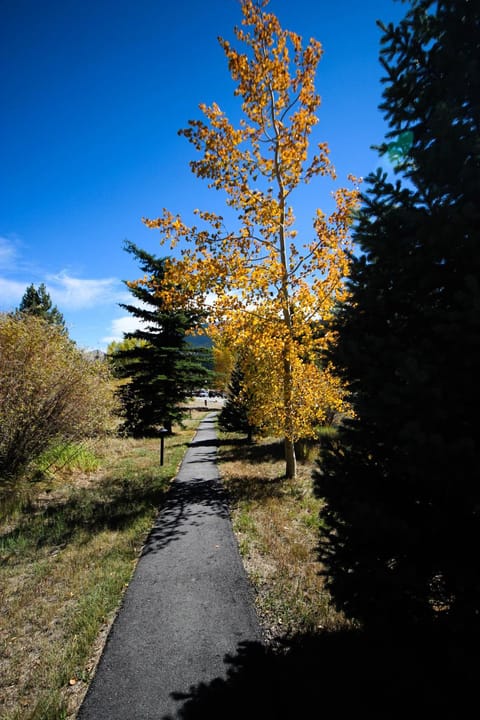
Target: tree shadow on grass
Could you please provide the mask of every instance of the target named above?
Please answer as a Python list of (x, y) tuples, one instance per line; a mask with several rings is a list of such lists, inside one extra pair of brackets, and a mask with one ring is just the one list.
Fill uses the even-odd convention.
[(243, 475), (238, 475), (231, 473), (228, 478), (227, 494), (230, 501), (234, 503), (241, 501), (265, 501), (271, 498), (278, 498), (283, 496), (284, 492), (284, 478), (267, 478), (250, 477)]
[(275, 474), (272, 478), (269, 470), (265, 471), (265, 465), (271, 465), (284, 459), (284, 448), (283, 441), (266, 442), (258, 445), (252, 444), (246, 439), (235, 438), (232, 440), (220, 441), (220, 446), (226, 447), (221, 452), (221, 460), (225, 462), (240, 463), (244, 465), (258, 466), (258, 473), (254, 470), (251, 474), (247, 472), (237, 474), (234, 467), (228, 470), (227, 492), (231, 501), (253, 500), (261, 501), (276, 497), (280, 497), (284, 494), (287, 481), (284, 475)]
[(240, 439), (236, 438), (232, 440), (219, 440), (219, 446), (223, 448), (222, 453), (222, 459), (226, 461), (245, 461), (250, 463), (275, 462), (284, 459), (284, 445), (283, 441), (276, 441), (257, 443), (251, 443), (246, 439)]
[(344, 631), (296, 637), (277, 650), (262, 647), (259, 643), (242, 643), (234, 657), (228, 656), (224, 659), (228, 667), (226, 679), (218, 678), (191, 688), (188, 693), (173, 693), (172, 697), (181, 703), (175, 717), (180, 720), (245, 720), (292, 720), (296, 718), (348, 718), (352, 717), (405, 718), (420, 716), (425, 718), (466, 717), (462, 711), (472, 699), (476, 703), (479, 663), (474, 644), (450, 643), (439, 637), (373, 638), (359, 631)]
[(118, 479), (110, 478), (94, 489), (79, 489), (67, 500), (54, 502), (25, 516), (15, 528), (0, 535), (0, 563), (2, 556), (12, 563), (19, 557), (38, 548), (65, 546), (75, 537), (82, 542), (87, 542), (94, 535), (105, 530), (124, 530), (135, 523), (140, 516), (156, 514), (156, 518), (143, 548), (142, 555), (158, 551), (184, 534), (188, 526), (199, 524), (206, 513), (228, 518), (227, 494), (217, 477), (193, 476), (184, 481), (173, 482), (146, 475), (140, 478)]
[(82, 536), (82, 541), (86, 542), (94, 535), (105, 530), (123, 530), (136, 522), (139, 517), (162, 505), (165, 501), (169, 483), (167, 479), (152, 477), (147, 474), (139, 478), (106, 478), (95, 488), (84, 488), (75, 490), (67, 500), (50, 501), (45, 507), (36, 507), (29, 513), (24, 516), (16, 527), (0, 536), (0, 546), (7, 557), (15, 554), (15, 548), (22, 547), (22, 553), (41, 547), (54, 547), (66, 545), (75, 536)]

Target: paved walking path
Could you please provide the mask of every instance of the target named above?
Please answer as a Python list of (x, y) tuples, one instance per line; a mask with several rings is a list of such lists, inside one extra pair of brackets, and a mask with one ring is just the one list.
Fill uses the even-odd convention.
[(226, 677), (225, 655), (236, 653), (240, 642), (261, 640), (261, 633), (253, 607), (251, 591), (241, 562), (216, 464), (215, 414), (210, 414), (202, 422), (185, 456), (178, 475), (147, 542), (117, 618), (114, 623), (96, 673), (78, 716), (79, 720), (160, 720), (167, 716), (178, 717), (184, 701), (174, 698), (176, 694), (188, 693), (191, 686)]

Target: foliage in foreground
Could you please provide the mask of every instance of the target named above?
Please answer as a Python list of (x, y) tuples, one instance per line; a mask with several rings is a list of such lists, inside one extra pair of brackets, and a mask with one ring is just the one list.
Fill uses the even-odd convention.
[(478, 370), (480, 363), (480, 216), (478, 200), (480, 188), (480, 54), (480, 5), (466, 0), (444, 2), (414, 1), (399, 27), (384, 28), (382, 58), (387, 74), (383, 105), (395, 142), (384, 145), (383, 152), (394, 152), (406, 182), (391, 182), (382, 172), (370, 177), (355, 237), (363, 253), (354, 263), (351, 278), (352, 301), (338, 316), (339, 343), (333, 359), (351, 389), (358, 418), (346, 424), (318, 476), (319, 493), (328, 500), (322, 517), (329, 530), (321, 555), (330, 578), (330, 588), (339, 607), (368, 626), (434, 625), (471, 633), (480, 630), (480, 577), (478, 571), (478, 548), (480, 544), (480, 433), (476, 418), (480, 404)]
[(64, 440), (76, 440), (104, 433), (110, 429), (114, 405), (108, 368), (104, 363), (88, 359), (65, 335), (62, 328), (48, 323), (44, 319), (28, 314), (14, 316), (4, 315), (0, 317), (0, 476), (0, 487), (14, 481), (46, 450), (52, 445)]
[(202, 307), (209, 316), (216, 335), (237, 355), (241, 350), (249, 389), (255, 396), (249, 422), (285, 439), (286, 475), (296, 476), (295, 440), (310, 435), (315, 425), (322, 421), (328, 405), (343, 406), (337, 384), (317, 361), (329, 335), (317, 332), (318, 322), (327, 323), (337, 303), (345, 299), (344, 276), (348, 274), (349, 228), (357, 197), (357, 190), (344, 188), (334, 191), (335, 210), (328, 215), (313, 206), (311, 236), (298, 241), (291, 198), (293, 192), (320, 176), (335, 177), (326, 142), (319, 142), (314, 153), (309, 152), (321, 97), (315, 91), (315, 74), (323, 51), (319, 42), (313, 39), (303, 48), (301, 38), (294, 32), (283, 30), (276, 16), (263, 10), (267, 2), (241, 1), (242, 27), (234, 29), (237, 38), (243, 45), (243, 51), (235, 50), (228, 41), (220, 39), (236, 87), (235, 94), (242, 98), (240, 126), (235, 128), (218, 105), (200, 105), (204, 119), (190, 121), (189, 128), (181, 132), (201, 155), (190, 164), (194, 174), (225, 194), (230, 217), (237, 216), (229, 229), (219, 213), (195, 210), (200, 225), (189, 226), (166, 209), (160, 218), (145, 221), (148, 227), (160, 229), (161, 243), (180, 244), (180, 257), (168, 261), (164, 298), (176, 307)]

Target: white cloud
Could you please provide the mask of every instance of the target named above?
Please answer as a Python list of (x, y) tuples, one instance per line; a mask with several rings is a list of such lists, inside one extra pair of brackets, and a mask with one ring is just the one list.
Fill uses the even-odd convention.
[[(94, 279), (74, 277), (64, 271), (60, 273), (37, 277), (33, 284), (37, 287), (43, 282), (53, 302), (62, 311), (81, 311), (108, 305), (113, 306), (121, 302), (129, 302), (129, 297), (121, 282), (115, 278), (104, 278)], [(0, 310), (10, 310), (19, 303), (25, 291), (31, 280), (20, 281), (6, 278), (0, 276)], [(2, 245), (0, 245), (0, 263), (3, 258), (13, 257), (7, 251), (8, 245), (2, 257)]]
[(55, 304), (67, 310), (77, 310), (91, 308), (101, 304), (114, 303), (124, 300), (125, 294), (120, 285), (120, 281), (115, 278), (92, 279), (78, 278), (73, 277), (64, 270), (54, 275), (48, 275), (46, 279), (47, 290)]
[(134, 332), (142, 327), (142, 322), (136, 317), (130, 315), (120, 317), (113, 320), (111, 326), (111, 335), (102, 338), (102, 342), (108, 344), (114, 341), (118, 342), (123, 340), (124, 334)]

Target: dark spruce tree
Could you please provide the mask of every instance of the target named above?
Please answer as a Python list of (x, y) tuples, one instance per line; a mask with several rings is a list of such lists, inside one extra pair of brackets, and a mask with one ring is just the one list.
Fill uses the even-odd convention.
[(45, 284), (41, 283), (37, 290), (33, 283), (27, 287), (18, 307), (16, 312), (20, 314), (31, 314), (43, 319), (48, 323), (56, 326), (66, 333), (66, 329), (64, 317), (57, 307), (53, 305), (51, 298), (46, 288)]
[[(201, 319), (193, 313), (167, 311), (163, 308), (161, 299), (150, 288), (140, 285), (128, 287), (138, 304), (121, 304), (129, 313), (142, 322), (142, 328), (125, 335), (135, 342), (119, 348), (111, 357), (118, 376), (125, 379), (126, 383), (119, 387), (118, 393), (122, 404), (124, 420), (122, 430), (131, 435), (138, 437), (156, 435), (162, 426), (171, 431), (174, 422), (181, 422), (185, 412), (181, 406), (194, 389), (205, 385), (209, 377), (208, 364), (210, 360), (208, 349), (194, 347), (188, 340), (187, 333), (197, 326)], [(160, 286), (164, 275), (165, 260), (156, 257), (139, 248), (134, 243), (126, 242), (125, 250), (135, 256), (143, 273)]]
[(349, 387), (357, 416), (340, 430), (340, 441), (324, 454), (316, 479), (318, 493), (327, 500), (323, 516), (327, 530), (320, 553), (336, 605), (368, 627), (445, 627), (454, 634), (462, 628), (477, 632), (480, 624), (480, 574), (477, 567), (480, 542), (480, 425), (476, 420), (480, 403), (480, 162), (480, 4), (471, 0), (412, 1), (400, 25), (383, 27), (381, 58), (386, 74), (382, 108), (390, 129), (381, 151), (397, 164), (397, 179), (391, 180), (381, 171), (370, 177), (354, 235), (360, 251), (354, 259), (351, 280), (351, 302), (341, 310), (337, 323), (339, 344), (332, 358)]
[(244, 379), (244, 374), (241, 367), (241, 362), (237, 362), (234, 367), (232, 373), (228, 388), (228, 395), (219, 417), (219, 424), (225, 431), (246, 433), (248, 441), (251, 442), (255, 428), (250, 422), (248, 418), (248, 395), (245, 394)]

